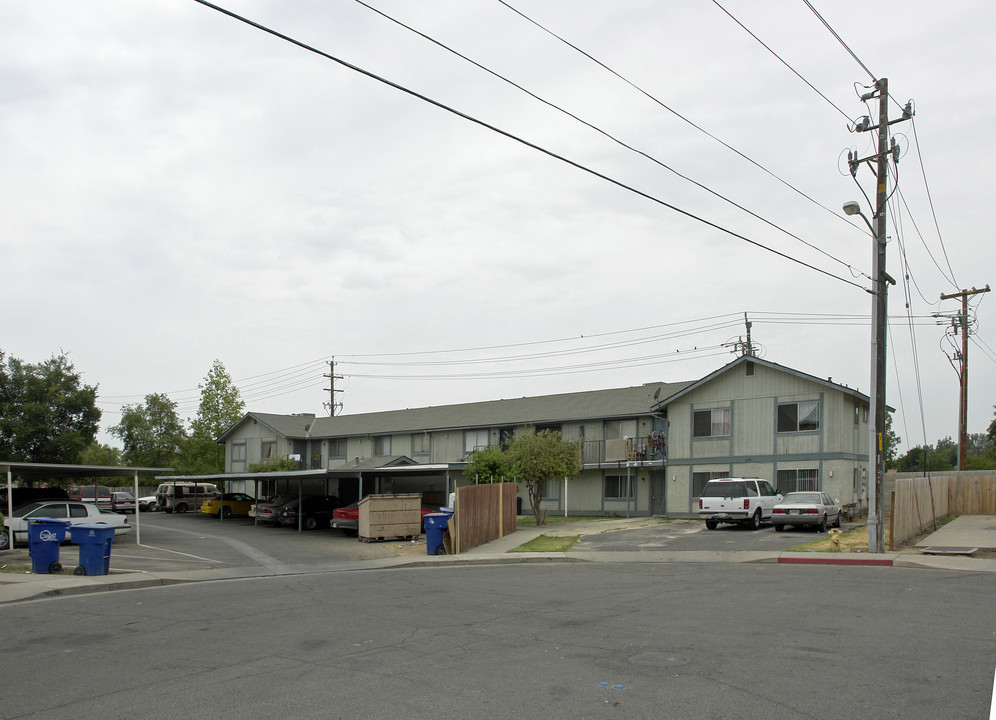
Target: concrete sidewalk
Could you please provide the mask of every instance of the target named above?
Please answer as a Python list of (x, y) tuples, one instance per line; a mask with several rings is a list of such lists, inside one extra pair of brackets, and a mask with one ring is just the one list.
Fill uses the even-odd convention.
[[(576, 523), (543, 527), (526, 527), (502, 538), (459, 555), (441, 556), (417, 555), (377, 560), (323, 563), (310, 565), (288, 565), (279, 573), (260, 566), (167, 572), (112, 572), (107, 576), (85, 577), (70, 574), (0, 573), (0, 604), (39, 598), (170, 585), (182, 583), (397, 568), (430, 567), (475, 564), (510, 564), (546, 562), (641, 563), (759, 563), (859, 565), (952, 570), (958, 571), (996, 573), (996, 559), (919, 554), (915, 549), (899, 553), (814, 553), (751, 551), (673, 551), (514, 553), (507, 552), (540, 535), (563, 536), (595, 534), (643, 527), (657, 523), (656, 518), (637, 518)], [(917, 545), (935, 547), (951, 543), (956, 547), (970, 547), (996, 550), (996, 517), (962, 515)], [(0, 551), (0, 565), (31, 565), (28, 551), (18, 550)]]

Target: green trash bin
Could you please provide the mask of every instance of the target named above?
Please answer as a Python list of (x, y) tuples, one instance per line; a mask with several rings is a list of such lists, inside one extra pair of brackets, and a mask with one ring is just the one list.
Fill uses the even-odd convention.
[(109, 571), (110, 556), (115, 530), (113, 526), (98, 524), (77, 524), (70, 528), (71, 541), (79, 546), (79, 564), (74, 570), (74, 575), (87, 576), (107, 575)]
[(66, 530), (71, 524), (68, 520), (40, 517), (28, 518), (29, 552), (32, 564), (32, 572), (38, 574), (58, 573), (62, 571), (62, 566), (59, 561), (60, 545), (65, 540)]

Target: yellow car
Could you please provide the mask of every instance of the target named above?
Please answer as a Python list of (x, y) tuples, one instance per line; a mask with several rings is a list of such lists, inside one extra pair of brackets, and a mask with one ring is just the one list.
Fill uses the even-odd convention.
[(225, 518), (235, 515), (248, 515), (256, 500), (244, 493), (224, 493), (222, 497), (206, 498), (200, 506), (200, 513), (217, 516), (220, 511)]

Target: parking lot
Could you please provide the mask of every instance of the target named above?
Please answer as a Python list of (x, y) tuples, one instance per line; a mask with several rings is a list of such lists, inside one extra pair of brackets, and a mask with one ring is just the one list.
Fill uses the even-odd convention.
[[(671, 522), (636, 529), (583, 536), (574, 549), (578, 551), (617, 552), (648, 551), (782, 551), (826, 536), (809, 529), (788, 529), (783, 532), (776, 532), (771, 524), (764, 523), (757, 531), (735, 525), (723, 524), (710, 532), (701, 520), (675, 520)], [(844, 524), (843, 529), (847, 530), (851, 526)]]
[[(425, 552), (424, 538), (413, 546), (410, 541), (367, 543), (329, 528), (303, 532), (288, 527), (254, 524), (252, 519), (235, 517), (222, 520), (198, 513), (170, 514), (160, 512), (145, 513), (139, 516), (141, 546), (136, 544), (136, 517), (128, 515), (132, 530), (129, 535), (117, 538), (112, 547), (111, 569), (158, 572), (262, 566), (274, 572), (288, 572), (299, 566), (313, 566), (397, 557), (420, 549)], [(63, 546), (63, 553), (75, 552), (70, 546)]]

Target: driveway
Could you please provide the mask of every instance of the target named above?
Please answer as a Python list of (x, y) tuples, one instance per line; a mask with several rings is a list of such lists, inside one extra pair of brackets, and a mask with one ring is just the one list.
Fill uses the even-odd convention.
[(735, 551), (782, 551), (824, 536), (811, 530), (789, 529), (783, 532), (776, 532), (772, 525), (764, 524), (757, 531), (732, 525), (720, 525), (716, 530), (710, 531), (706, 529), (703, 522), (698, 520), (674, 520), (668, 523), (658, 523), (632, 529), (584, 535), (572, 550), (583, 552), (686, 551), (707, 551), (712, 552)]

